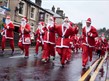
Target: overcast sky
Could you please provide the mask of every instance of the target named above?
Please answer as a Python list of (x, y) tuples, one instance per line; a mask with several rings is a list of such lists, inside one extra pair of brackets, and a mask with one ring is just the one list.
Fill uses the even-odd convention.
[[(80, 22), (82, 21), (84, 25), (86, 19), (89, 17), (92, 19), (92, 25), (96, 27), (97, 29), (105, 27), (108, 29), (109, 29), (109, 1), (107, 0), (42, 0), (42, 7), (46, 9), (52, 9), (50, 8), (54, 5), (57, 10), (57, 7), (61, 7), (59, 8), (62, 9), (64, 12), (66, 16), (68, 16), (71, 21), (75, 23)], [(33, 1), (35, 0), (31, 0)]]

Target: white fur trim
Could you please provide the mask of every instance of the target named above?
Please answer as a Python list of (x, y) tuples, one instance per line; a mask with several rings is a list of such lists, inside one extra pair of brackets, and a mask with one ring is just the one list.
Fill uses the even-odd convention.
[(37, 42), (41, 43), (40, 39), (39, 41), (38, 39)]
[(6, 39), (13, 39), (13, 37), (6, 37)]
[(91, 47), (95, 47), (88, 44), (84, 43), (83, 43), (81, 44)]
[(92, 33), (90, 35), (92, 38)]
[(45, 33), (44, 32), (41, 28), (41, 33)]
[(1, 34), (2, 36), (4, 32), (1, 32)]
[(70, 42), (70, 44), (73, 44), (73, 42)]
[(9, 29), (9, 26), (7, 26), (7, 29)]
[(59, 46), (61, 45), (56, 45), (56, 47), (61, 48), (66, 47), (64, 48), (69, 48), (69, 46), (63, 45)]
[(55, 43), (48, 41), (43, 41), (46, 43), (55, 44)]

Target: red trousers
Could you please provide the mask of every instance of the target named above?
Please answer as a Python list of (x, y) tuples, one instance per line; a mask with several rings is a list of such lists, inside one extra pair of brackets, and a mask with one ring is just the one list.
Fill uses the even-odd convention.
[(43, 51), (43, 44), (38, 42), (36, 42), (36, 49), (35, 50), (37, 55), (38, 53), (38, 49), (40, 45), (42, 48)]
[(22, 42), (19, 42), (18, 44), (19, 48), (23, 51), (25, 51), (25, 56), (29, 56), (29, 48), (30, 44), (22, 44)]
[[(82, 66), (85, 66), (87, 64), (88, 60), (91, 61), (92, 61), (92, 55), (93, 47), (88, 47), (90, 46), (83, 45), (82, 48), (83, 51), (82, 56)], [(89, 60), (88, 58), (89, 56)]]
[(61, 59), (61, 64), (64, 65), (66, 60), (69, 59), (70, 59), (71, 55), (71, 49), (67, 48), (56, 48), (57, 51), (61, 58), (60, 61)]
[(50, 55), (55, 57), (55, 47), (54, 49), (55, 45), (54, 44), (44, 43), (44, 48), (42, 56), (42, 59), (44, 59), (48, 60), (50, 57)]
[(2, 36), (2, 50), (4, 51), (6, 44), (6, 40), (9, 40), (10, 42), (10, 46), (13, 52), (14, 50), (14, 39), (6, 39), (5, 36)]

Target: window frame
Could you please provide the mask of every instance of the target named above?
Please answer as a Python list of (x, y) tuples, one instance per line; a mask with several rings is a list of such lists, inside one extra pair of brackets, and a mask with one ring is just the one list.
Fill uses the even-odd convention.
[[(7, 0), (7, 5), (5, 6), (6, 5), (2, 5), (7, 8), (9, 8), (9, 0)], [(3, 1), (3, 4), (5, 4), (5, 1)]]
[(35, 28), (34, 28), (34, 24), (32, 22), (33, 25), (31, 25), (31, 39), (34, 40), (35, 38), (33, 33)]
[[(36, 8), (33, 6), (31, 6), (30, 9), (30, 19), (35, 20), (36, 14)], [(33, 10), (34, 15), (32, 19), (31, 14), (31, 12), (32, 14), (31, 9), (34, 8), (34, 12)]]
[[(23, 17), (24, 15), (25, 17), (25, 13), (26, 3), (23, 1), (19, 1), (23, 3), (24, 3), (23, 12), (23, 14), (20, 14), (18, 10), (18, 15)], [(19, 5), (18, 6), (20, 9)]]

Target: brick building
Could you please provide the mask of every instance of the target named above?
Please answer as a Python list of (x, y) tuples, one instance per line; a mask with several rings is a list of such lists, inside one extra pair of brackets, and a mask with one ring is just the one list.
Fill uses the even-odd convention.
[[(34, 32), (35, 32), (35, 31), (37, 27), (38, 22), (41, 21), (47, 22), (50, 16), (55, 16), (57, 15), (54, 11), (53, 13), (47, 10), (42, 8), (41, 6), (42, 0), (35, 0), (35, 3), (29, 0), (2, 0), (1, 2), (0, 0), (0, 5), (1, 7), (5, 7), (6, 8), (10, 10), (8, 10), (4, 9), (6, 10), (5, 13), (6, 14), (1, 15), (0, 13), (1, 18), (0, 16), (1, 20), (0, 18), (1, 22), (4, 16), (5, 17), (6, 15), (10, 15), (11, 16), (11, 20), (12, 20), (15, 26), (15, 31), (14, 29), (15, 33), (15, 45), (17, 46), (19, 35), (18, 36), (18, 31), (20, 24), (21, 18), (23, 17), (27, 17), (28, 21), (28, 22), (31, 26), (31, 31)], [(58, 17), (56, 18), (58, 18), (56, 22), (58, 23), (62, 23), (62, 17), (58, 15)], [(34, 36), (31, 32), (32, 38), (34, 41)], [(0, 39), (1, 41), (1, 36)], [(61, 22), (60, 20), (61, 18)]]

